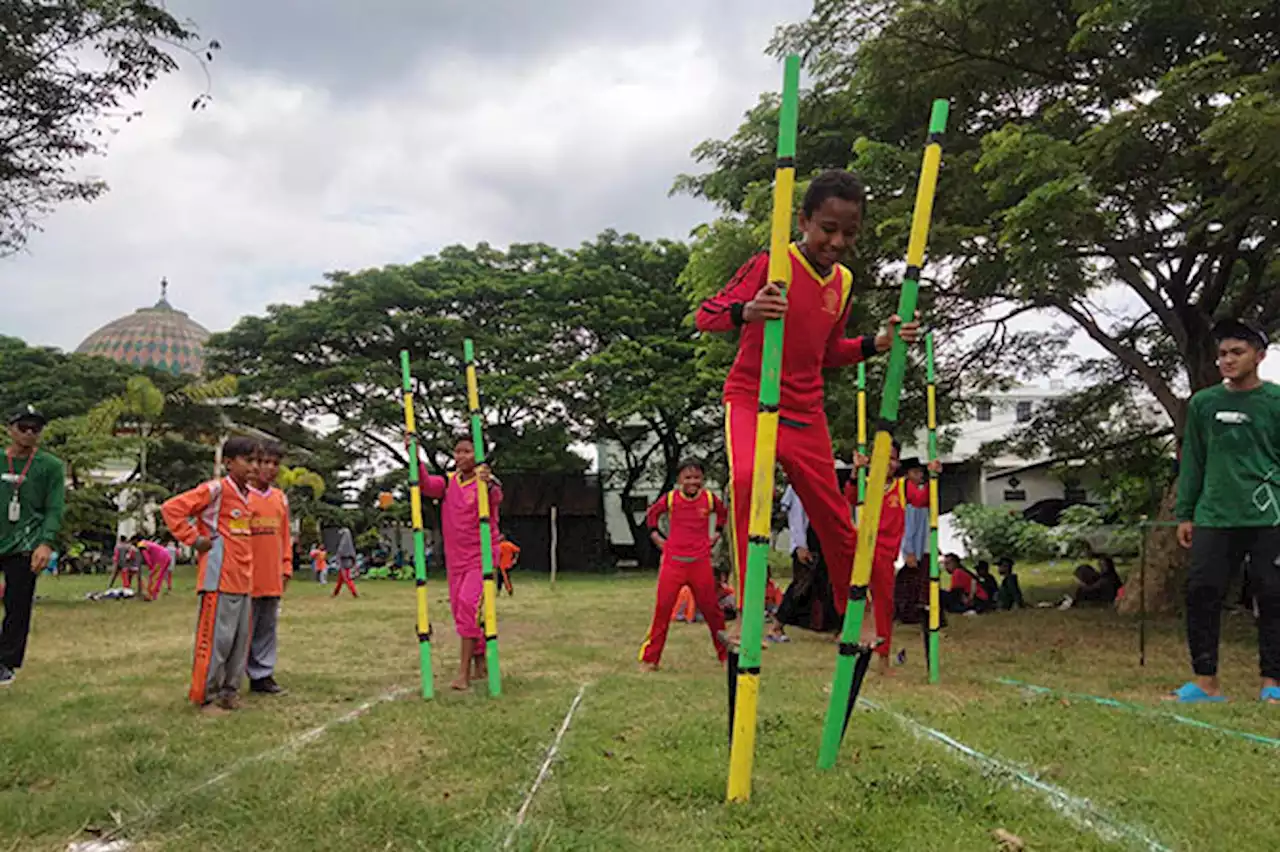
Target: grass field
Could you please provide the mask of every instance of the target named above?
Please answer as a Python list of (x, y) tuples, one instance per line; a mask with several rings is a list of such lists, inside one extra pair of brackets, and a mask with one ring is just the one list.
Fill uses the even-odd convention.
[[(156, 603), (83, 601), (102, 578), (42, 579), (30, 654), (16, 684), (0, 693), (0, 850), (58, 849), (113, 828), (137, 850), (501, 850), (548, 748), (581, 685), (588, 685), (553, 768), (510, 847), (524, 850), (755, 849), (850, 850), (981, 850), (998, 848), (992, 830), (1004, 828), (1035, 850), (1272, 848), (1280, 750), (1150, 715), (1024, 692), (993, 681), (999, 677), (1138, 702), (1161, 714), (1158, 693), (1184, 680), (1185, 652), (1176, 621), (1153, 623), (1146, 669), (1137, 667), (1136, 623), (1107, 612), (1038, 610), (953, 620), (943, 638), (942, 684), (925, 685), (918, 631), (899, 626), (897, 637), (909, 658), (893, 678), (870, 677), (863, 695), (878, 707), (854, 715), (836, 771), (820, 773), (813, 768), (834, 657), (832, 643), (797, 631), (791, 644), (765, 651), (754, 794), (749, 806), (724, 806), (726, 743), (725, 681), (702, 626), (674, 625), (661, 673), (640, 675), (634, 658), (648, 621), (654, 577), (565, 578), (555, 587), (517, 572), (517, 595), (500, 603), (504, 696), (491, 701), (480, 684), (465, 696), (448, 691), (457, 649), (440, 581), (432, 584), (437, 701), (419, 700), (411, 584), (366, 581), (356, 601), (302, 581), (291, 587), (282, 612), (280, 680), (291, 694), (273, 699), (249, 698), (245, 710), (222, 719), (202, 719), (184, 704), (195, 610), (188, 568), (173, 594)], [(1213, 724), (1280, 738), (1280, 711), (1257, 704), (1252, 623), (1229, 617), (1223, 668), (1232, 704), (1183, 711)], [(1066, 580), (1057, 570), (1021, 570), (1030, 597), (1052, 598)], [(974, 762), (923, 729), (942, 732), (1000, 764)], [(352, 711), (401, 688), (404, 695)]]

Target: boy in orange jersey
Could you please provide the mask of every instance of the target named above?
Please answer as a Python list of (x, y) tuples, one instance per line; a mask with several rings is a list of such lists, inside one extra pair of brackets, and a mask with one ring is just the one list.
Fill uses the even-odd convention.
[(521, 551), (520, 547), (510, 540), (504, 535), (500, 535), (499, 552), (499, 563), (502, 585), (508, 592), (509, 596), (513, 596), (514, 592), (509, 573), (515, 566), (518, 561)]
[(282, 695), (284, 691), (273, 678), (277, 657), (277, 632), (280, 601), (292, 573), (292, 544), (288, 499), (282, 491), (274, 486), (284, 449), (273, 441), (262, 446), (251, 483), (250, 496), (254, 570), (251, 591), (251, 635), (247, 663), (250, 691), (256, 693)]
[[(715, 575), (711, 562), (711, 550), (727, 520), (727, 509), (722, 501), (703, 488), (704, 472), (699, 461), (682, 461), (677, 489), (662, 495), (648, 510), (647, 517), (651, 538), (663, 552), (658, 582), (654, 614), (649, 632), (640, 650), (640, 661), (645, 671), (657, 671), (665, 644), (672, 611), (682, 585), (690, 588), (697, 606), (706, 620), (719, 658), (723, 663), (728, 652), (718, 636), (725, 628), (725, 620), (716, 597)], [(659, 530), (659, 520), (664, 513), (669, 518), (669, 535), (664, 539)], [(716, 536), (710, 534), (710, 520), (713, 514), (715, 518)]]
[[(870, 585), (876, 637), (883, 640), (876, 649), (880, 674), (892, 674), (889, 664), (894, 614), (894, 597), (896, 564), (905, 531), (905, 511), (908, 506), (928, 508), (929, 504), (929, 491), (927, 485), (907, 477), (899, 477), (901, 445), (895, 440), (892, 446), (887, 484), (884, 493), (873, 559)], [(845, 496), (851, 509), (857, 506), (856, 477), (852, 477), (845, 487)], [(869, 466), (869, 457), (855, 453), (855, 468)], [(942, 463), (932, 460), (928, 465), (929, 470), (940, 472)]]
[(257, 462), (258, 444), (253, 439), (237, 436), (226, 440), (222, 453), (228, 476), (203, 484), (164, 503), (161, 513), (173, 537), (198, 552), (197, 590), (200, 598), (190, 698), (205, 714), (218, 715), (239, 708), (238, 687), (243, 676), (249, 639), (250, 597), (253, 574), (252, 514), (249, 504), (249, 484)]
[[(738, 352), (725, 383), (726, 450), (729, 457), (734, 511), (733, 531), (739, 590), (744, 589), (764, 330), (767, 321), (785, 317), (776, 456), (804, 507), (826, 557), (836, 612), (845, 613), (856, 543), (852, 521), (837, 483), (831, 440), (823, 406), (823, 370), (850, 365), (890, 349), (898, 316), (889, 317), (887, 330), (874, 337), (844, 337), (852, 298), (852, 274), (839, 260), (853, 248), (865, 214), (865, 190), (857, 175), (832, 169), (815, 178), (807, 190), (797, 222), (804, 239), (790, 247), (791, 283), (785, 296), (768, 278), (768, 252), (759, 254), (742, 266), (722, 292), (702, 304), (696, 315), (697, 328), (704, 332), (739, 333)], [(902, 323), (899, 333), (904, 342), (913, 343), (920, 337), (918, 322)]]

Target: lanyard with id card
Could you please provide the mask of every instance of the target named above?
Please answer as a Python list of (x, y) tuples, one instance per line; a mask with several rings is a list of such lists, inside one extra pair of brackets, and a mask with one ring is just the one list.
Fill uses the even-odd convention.
[(12, 496), (8, 508), (8, 521), (12, 523), (18, 522), (21, 516), (21, 506), (19, 498), (20, 489), (28, 474), (35, 455), (34, 450), (28, 457), (20, 475), (14, 473), (13, 458), (6, 453), (6, 460), (8, 468), (8, 472), (4, 479), (12, 484)]

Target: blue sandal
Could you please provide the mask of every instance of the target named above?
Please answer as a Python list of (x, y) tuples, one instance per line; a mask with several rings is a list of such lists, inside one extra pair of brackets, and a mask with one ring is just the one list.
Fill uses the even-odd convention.
[(1265, 703), (1280, 703), (1280, 687), (1270, 686), (1261, 690), (1259, 700)]
[(1225, 703), (1227, 699), (1220, 695), (1214, 696), (1207, 693), (1194, 682), (1188, 682), (1171, 694), (1171, 699), (1178, 703)]

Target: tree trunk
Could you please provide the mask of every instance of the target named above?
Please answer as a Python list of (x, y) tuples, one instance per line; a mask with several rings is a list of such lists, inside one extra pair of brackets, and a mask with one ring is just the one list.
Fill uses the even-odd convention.
[(1144, 594), (1147, 613), (1166, 614), (1178, 611), (1183, 602), (1188, 563), (1188, 552), (1177, 544), (1173, 510), (1177, 487), (1176, 479), (1166, 490), (1155, 522), (1163, 525), (1149, 527), (1145, 533), (1141, 560), (1130, 572), (1126, 581), (1125, 594), (1117, 608), (1121, 614), (1135, 614), (1140, 611)]

